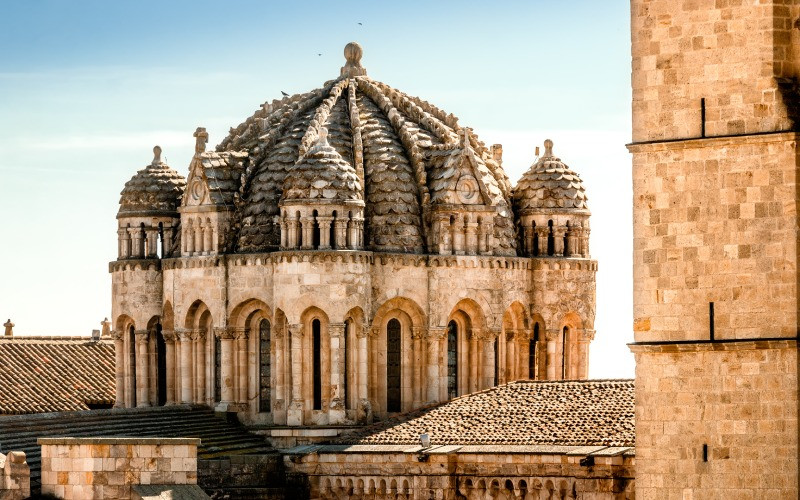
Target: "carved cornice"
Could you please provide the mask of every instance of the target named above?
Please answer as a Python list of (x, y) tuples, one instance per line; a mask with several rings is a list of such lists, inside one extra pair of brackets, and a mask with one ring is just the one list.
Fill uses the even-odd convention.
[(531, 266), (534, 271), (543, 270), (552, 270), (556, 271), (571, 270), (595, 272), (598, 270), (597, 261), (586, 258), (578, 257), (535, 257), (531, 259)]

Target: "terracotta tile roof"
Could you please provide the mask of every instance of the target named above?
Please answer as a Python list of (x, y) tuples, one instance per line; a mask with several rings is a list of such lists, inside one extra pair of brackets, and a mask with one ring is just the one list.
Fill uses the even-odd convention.
[(108, 340), (91, 341), (89, 337), (0, 337), (0, 414), (20, 414), (80, 410), (89, 410), (88, 404), (113, 404), (115, 399), (115, 356), (113, 342)]
[(337, 439), (336, 443), (359, 444), (419, 444), (419, 434), (426, 433), (430, 435), (432, 445), (549, 445), (574, 446), (634, 446), (634, 380), (589, 380), (585, 381), (518, 381), (457, 398), (448, 402), (413, 411), (361, 429)]

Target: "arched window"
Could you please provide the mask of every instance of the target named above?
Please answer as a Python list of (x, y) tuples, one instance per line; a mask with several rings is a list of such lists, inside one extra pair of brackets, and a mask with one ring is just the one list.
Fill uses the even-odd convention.
[(271, 345), (271, 338), (270, 323), (267, 319), (262, 319), (259, 325), (259, 411), (264, 412), (271, 412), (271, 387), (270, 383), (271, 371), (271, 361), (270, 357)]
[(534, 256), (539, 256), (539, 248), (538, 243), (539, 239), (538, 234), (536, 230), (536, 223), (537, 222), (533, 221), (532, 238), (532, 246), (530, 254)]
[(491, 385), (496, 387), (499, 376), (499, 351), (498, 347), (499, 341), (496, 336), (493, 343), (494, 355), (494, 379)]
[(301, 215), (300, 211), (296, 211), (297, 231), (296, 230), (297, 235), (297, 248), (302, 248), (303, 244), (303, 232), (302, 228)]
[(387, 325), (387, 412), (397, 412), (401, 411), (401, 325), (399, 320), (392, 318)]
[(131, 398), (131, 407), (136, 407), (136, 398), (137, 394), (136, 387), (136, 348), (135, 329), (132, 324), (129, 329), (129, 342), (130, 350), (129, 355)]
[(322, 410), (322, 384), (321, 377), (322, 373), (321, 366), (321, 322), (317, 319), (312, 320), (312, 341), (313, 357), (312, 361), (313, 365), (312, 375), (313, 379), (313, 410)]
[(568, 355), (569, 351), (568, 340), (568, 336), (569, 330), (567, 326), (563, 327), (562, 336), (562, 380), (568, 379)]
[(553, 231), (553, 221), (549, 219), (548, 224), (548, 230), (547, 251), (547, 255), (551, 256), (554, 255), (555, 249), (555, 243)]
[(221, 402), (221, 338), (215, 335), (214, 344), (214, 397), (216, 402)]
[(332, 213), (333, 221), (331, 221), (329, 228), (329, 244), (332, 249), (340, 248), (340, 242), (337, 242), (336, 239), (335, 229), (337, 216), (337, 212), (335, 209)]
[(351, 330), (350, 320), (346, 320), (344, 325), (343, 346), (340, 346), (340, 353), (342, 353), (344, 360), (345, 372), (342, 376), (345, 409), (351, 409), (350, 400), (350, 394), (348, 381), (351, 375), (350, 359), (349, 352), (349, 337)]
[(536, 354), (537, 345), (539, 341), (539, 325), (537, 322), (534, 326), (533, 338), (529, 342), (529, 361), (528, 365), (529, 377), (531, 380), (535, 379), (536, 373)]
[(447, 383), (448, 399), (452, 399), (458, 395), (458, 329), (456, 321), (450, 321), (448, 325), (447, 344)]
[(162, 326), (159, 322), (155, 327), (156, 352), (157, 374), (157, 405), (162, 406), (166, 404), (167, 396), (167, 374), (166, 351), (166, 343), (162, 333)]

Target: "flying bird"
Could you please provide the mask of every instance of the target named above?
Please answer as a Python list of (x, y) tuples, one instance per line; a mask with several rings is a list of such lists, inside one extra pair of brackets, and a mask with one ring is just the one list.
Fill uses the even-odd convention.
[(289, 95), (289, 94), (283, 91), (281, 91), (281, 94), (286, 97), (290, 96)]
[(318, 52), (318, 56), (321, 56), (323, 54), (319, 53)]
[(362, 25), (362, 23), (360, 22), (358, 22), (358, 25)]

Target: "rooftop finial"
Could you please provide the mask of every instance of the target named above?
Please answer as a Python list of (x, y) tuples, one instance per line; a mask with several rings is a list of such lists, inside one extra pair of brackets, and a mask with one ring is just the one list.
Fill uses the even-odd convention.
[(545, 157), (549, 157), (553, 156), (553, 141), (547, 138), (544, 142), (545, 151), (544, 155)]
[(366, 75), (366, 69), (361, 65), (360, 61), (363, 54), (363, 50), (359, 44), (355, 42), (349, 42), (344, 49), (344, 53), (346, 60), (346, 64), (341, 69), (341, 77), (352, 77)]
[(317, 144), (321, 145), (322, 146), (326, 146), (328, 145), (327, 138), (328, 132), (326, 127), (320, 127), (318, 134), (318, 139)]
[(193, 135), (196, 139), (195, 151), (197, 155), (198, 154), (205, 152), (208, 140), (208, 136), (209, 136), (204, 127), (197, 127), (197, 128)]
[(9, 337), (13, 336), (13, 332), (14, 322), (13, 324), (9, 318), (5, 324), (4, 322), (5, 332), (5, 336)]
[(161, 156), (162, 150), (160, 146), (157, 145), (153, 148), (154, 158), (152, 162), (153, 165), (157, 165), (163, 163), (161, 159)]

